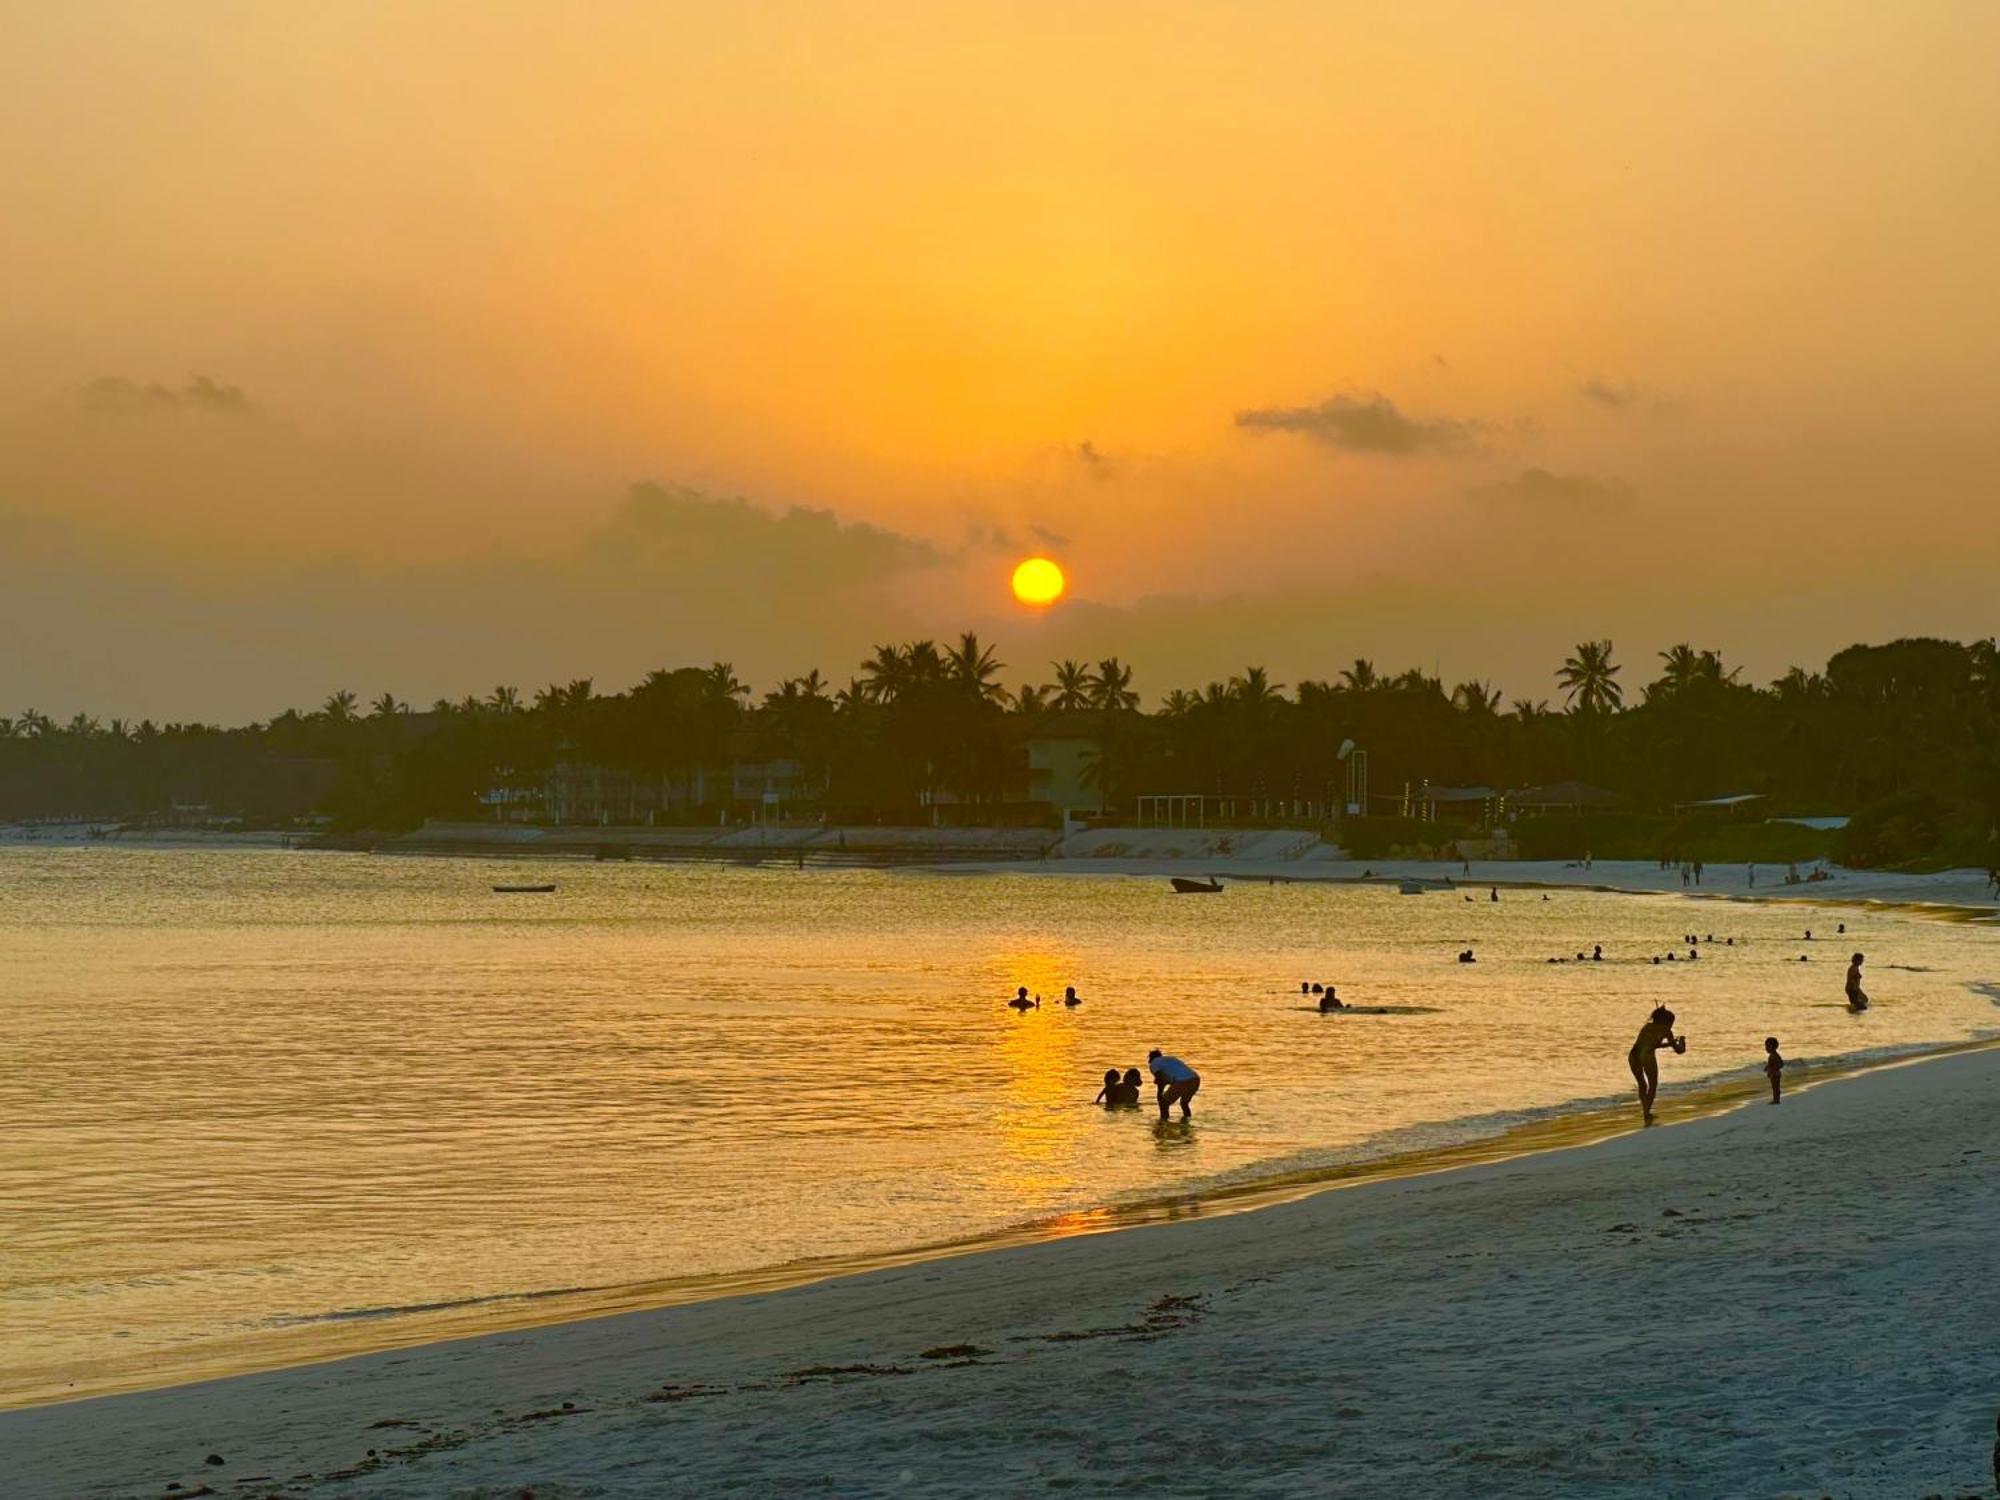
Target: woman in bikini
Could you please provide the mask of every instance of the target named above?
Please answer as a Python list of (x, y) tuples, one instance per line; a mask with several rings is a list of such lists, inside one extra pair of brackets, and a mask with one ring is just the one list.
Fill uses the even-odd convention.
[(1636, 1081), (1645, 1125), (1653, 1124), (1653, 1106), (1658, 1087), (1657, 1050), (1664, 1044), (1678, 1054), (1686, 1052), (1686, 1039), (1673, 1035), (1674, 1013), (1664, 1007), (1657, 1007), (1648, 1022), (1642, 1027), (1628, 1056), (1629, 1065)]

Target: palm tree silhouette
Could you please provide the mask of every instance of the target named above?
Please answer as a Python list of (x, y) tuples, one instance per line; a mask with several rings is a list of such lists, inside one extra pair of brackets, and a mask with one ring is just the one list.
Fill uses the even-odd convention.
[(947, 660), (948, 673), (952, 681), (971, 696), (983, 701), (997, 701), (1005, 696), (1004, 689), (989, 680), (1005, 666), (997, 658), (993, 647), (982, 647), (976, 632), (964, 632), (961, 637), (959, 645), (949, 653)]
[(1379, 686), (1380, 681), (1373, 663), (1369, 659), (1357, 658), (1351, 667), (1342, 670), (1340, 675), (1343, 684), (1350, 690), (1357, 692), (1368, 692)]
[(1112, 711), (1135, 709), (1139, 703), (1139, 695), (1130, 689), (1133, 669), (1124, 665), (1114, 656), (1100, 661), (1089, 679), (1089, 700), (1092, 707)]
[(1091, 706), (1094, 688), (1092, 673), (1086, 665), (1071, 658), (1051, 664), (1054, 676), (1052, 708), (1060, 712), (1075, 711)]
[(1574, 712), (1592, 716), (1616, 709), (1622, 703), (1622, 687), (1614, 680), (1622, 668), (1611, 661), (1612, 641), (1606, 640), (1581, 642), (1558, 672), (1557, 679), (1564, 691), (1565, 701)]

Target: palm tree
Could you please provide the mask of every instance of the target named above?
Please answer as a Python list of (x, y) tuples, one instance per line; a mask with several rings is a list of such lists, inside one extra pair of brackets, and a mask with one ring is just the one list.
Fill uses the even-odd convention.
[(884, 644), (876, 647), (873, 655), (861, 664), (863, 676), (858, 680), (862, 691), (870, 701), (883, 704), (892, 703), (903, 694), (911, 679), (904, 650), (892, 644)]
[(1532, 723), (1550, 714), (1549, 703), (1545, 700), (1514, 698), (1511, 704), (1511, 713), (1518, 720), (1524, 723)]
[(1050, 663), (1054, 674), (1052, 707), (1059, 712), (1075, 711), (1091, 706), (1094, 684), (1090, 669), (1083, 663), (1071, 659)]
[(331, 694), (322, 705), (322, 712), (331, 722), (344, 723), (352, 720), (358, 700), (356, 694), (351, 691), (343, 689)]
[(1689, 643), (1684, 642), (1658, 654), (1665, 665), (1663, 680), (1668, 690), (1677, 692), (1686, 689), (1697, 679), (1701, 671), (1701, 657)]
[(509, 715), (520, 712), (521, 704), (518, 688), (503, 685), (494, 687), (486, 705), (498, 714)]
[(1498, 715), (1502, 694), (1488, 682), (1472, 679), (1461, 683), (1453, 689), (1450, 699), (1468, 714), (1477, 718), (1486, 718)]
[(726, 703), (736, 707), (736, 699), (749, 696), (751, 689), (736, 677), (731, 664), (717, 661), (702, 673), (704, 692), (712, 703)]
[(1005, 696), (1004, 689), (989, 680), (1003, 668), (992, 647), (982, 647), (976, 632), (964, 632), (961, 637), (959, 645), (949, 652), (946, 663), (949, 677), (964, 692), (981, 701), (997, 701)]
[(1051, 690), (1048, 686), (1024, 683), (1011, 695), (1010, 705), (1014, 712), (1022, 714), (1036, 714), (1046, 711)]
[(1260, 666), (1248, 666), (1242, 675), (1231, 678), (1230, 691), (1237, 701), (1254, 710), (1259, 710), (1280, 699), (1283, 684), (1273, 684), (1266, 669)]
[(1160, 713), (1164, 717), (1170, 719), (1183, 719), (1196, 708), (1200, 701), (1196, 695), (1184, 689), (1177, 688), (1169, 692), (1162, 701)]
[(392, 692), (383, 692), (371, 705), (371, 715), (378, 719), (386, 719), (399, 714), (408, 712), (408, 705), (398, 701)]
[(1368, 692), (1379, 686), (1380, 681), (1373, 663), (1369, 659), (1357, 658), (1351, 667), (1341, 670), (1342, 683), (1349, 689), (1356, 692)]
[(794, 680), (800, 693), (805, 698), (815, 700), (826, 698), (828, 686), (819, 669), (815, 667), (802, 676)]
[(22, 737), (29, 738), (41, 738), (48, 735), (54, 731), (55, 725), (50, 716), (34, 708), (23, 710), (17, 721), (17, 726)]
[(1574, 712), (1592, 716), (1617, 709), (1622, 702), (1622, 687), (1614, 680), (1622, 669), (1611, 661), (1612, 641), (1606, 640), (1581, 642), (1558, 672), (1557, 679), (1564, 691), (1565, 702)]
[(1107, 711), (1123, 711), (1137, 708), (1140, 700), (1138, 694), (1131, 690), (1132, 669), (1124, 665), (1115, 657), (1100, 660), (1090, 679), (1090, 706)]

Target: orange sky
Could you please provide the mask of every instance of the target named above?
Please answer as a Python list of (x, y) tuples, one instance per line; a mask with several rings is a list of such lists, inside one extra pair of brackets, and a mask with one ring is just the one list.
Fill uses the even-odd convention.
[[(1149, 694), (1259, 659), (1289, 682), (1363, 654), (1546, 695), (1548, 670), (1577, 637), (1611, 634), (1633, 659), (1688, 637), (1767, 675), (1865, 636), (1992, 633), (2000, 544), (1990, 417), (2000, 393), (1999, 9), (1971, 5), (659, 4), (0, 4), (0, 633), (0, 708), (245, 717), (352, 686), (413, 697), (586, 674), (613, 688), (653, 665), (725, 654), (759, 682), (816, 664), (842, 679), (873, 637), (980, 625), (1026, 676), (1053, 650), (1128, 656)], [(831, 577), (802, 533), (748, 534), (643, 506), (658, 537), (614, 544), (627, 486), (649, 479), (780, 512), (806, 505), (927, 544), (853, 553)], [(1025, 550), (1053, 550), (1071, 568), (1075, 602), (1032, 622), (1006, 603), (1005, 575)]]

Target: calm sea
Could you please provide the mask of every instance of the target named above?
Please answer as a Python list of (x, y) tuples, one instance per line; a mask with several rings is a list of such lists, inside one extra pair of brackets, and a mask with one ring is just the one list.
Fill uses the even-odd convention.
[[(461, 861), (258, 851), (201, 852), (0, 848), (0, 1403), (49, 1399), (460, 1332), (595, 1288), (731, 1290), (760, 1269), (934, 1244), (1324, 1164), (1454, 1142), (1627, 1091), (1626, 1048), (1654, 1003), (1675, 1008), (1692, 1048), (1662, 1068), (1669, 1086), (1758, 1067), (1768, 1031), (1803, 1060), (1963, 1039), (2000, 1027), (2000, 1010), (1971, 986), (2000, 976), (2000, 932), (1881, 911), (1563, 892), (1404, 896), (1380, 887), (1233, 884), (1219, 897), (1176, 897), (1157, 879)], [(1104, 1068), (1141, 1065), (1154, 1044), (1187, 1058), (1205, 1078), (1191, 1130), (1090, 1107)], [(1345, 997), (1398, 1012), (1323, 1018), (1301, 1007), (1300, 980), (1335, 980)], [(1853, 1017), (1838, 1002), (1848, 950), (1867, 949), (1874, 1010)], [(1686, 932), (1715, 935), (1698, 964), (1651, 965)], [(1018, 1016), (1004, 1005), (1019, 984), (1043, 996), (1043, 1009)], [(495, 895), (493, 883), (557, 882), (552, 895)], [(1606, 962), (1548, 964), (1601, 942)], [(1085, 998), (1075, 1011), (1051, 1003), (1069, 983)]]

